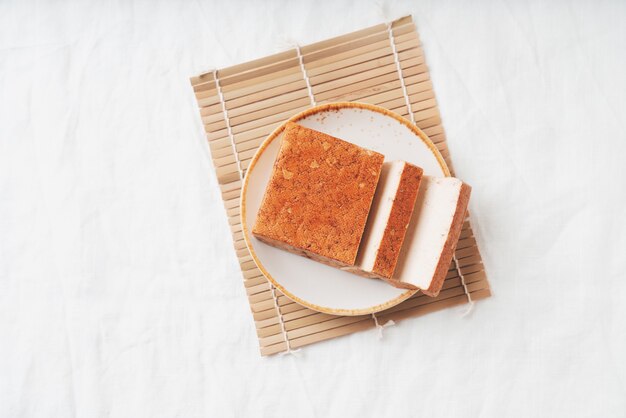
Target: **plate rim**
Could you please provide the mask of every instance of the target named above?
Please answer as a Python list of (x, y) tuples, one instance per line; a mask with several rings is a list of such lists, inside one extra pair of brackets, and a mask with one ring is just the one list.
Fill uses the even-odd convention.
[(248, 167), (243, 181), (240, 199), (240, 220), (245, 243), (255, 264), (272, 285), (293, 301), (313, 310), (324, 313), (335, 315), (352, 316), (372, 314), (388, 309), (406, 300), (419, 291), (419, 289), (408, 290), (397, 297), (386, 302), (366, 308), (354, 309), (331, 308), (314, 304), (302, 299), (288, 291), (274, 279), (272, 275), (266, 270), (256, 254), (253, 246), (248, 237), (249, 233), (245, 219), (247, 211), (246, 202), (246, 195), (249, 178), (258, 160), (267, 147), (283, 132), (287, 123), (296, 122), (309, 116), (320, 112), (350, 108), (363, 109), (379, 113), (393, 118), (408, 128), (419, 137), (435, 156), (445, 176), (449, 178), (451, 174), (446, 162), (432, 140), (418, 127), (410, 121), (402, 116), (385, 108), (367, 103), (343, 101), (323, 104), (311, 107), (294, 115), (274, 129), (261, 144), (255, 153)]

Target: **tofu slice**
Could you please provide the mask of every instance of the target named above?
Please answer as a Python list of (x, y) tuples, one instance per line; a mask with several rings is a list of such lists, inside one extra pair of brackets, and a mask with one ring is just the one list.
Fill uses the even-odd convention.
[(460, 180), (452, 177), (439, 178), (424, 176), (421, 183), (411, 223), (408, 228), (403, 247), (394, 277), (387, 281), (397, 287), (415, 289), (419, 289), (425, 294), (431, 296), (437, 296), (448, 272), (465, 217), (471, 191), (471, 187)]
[(380, 178), (376, 190), (362, 241), (357, 258), (356, 268), (350, 271), (369, 277), (375, 277), (385, 279), (391, 279), (397, 263), (408, 226), (414, 209), (419, 187), (423, 172), (421, 168), (403, 161), (384, 162)]
[(354, 265), (383, 164), (383, 155), (331, 136), (294, 123), (287, 123), (281, 144), (252, 232), (257, 239), (267, 244), (338, 268)]

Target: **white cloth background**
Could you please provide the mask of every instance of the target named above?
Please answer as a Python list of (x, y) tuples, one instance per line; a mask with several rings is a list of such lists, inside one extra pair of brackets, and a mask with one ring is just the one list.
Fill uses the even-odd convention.
[(479, 303), (470, 318), (462, 318), (460, 307), (388, 327), (381, 343), (373, 330), (304, 348), (302, 357), (261, 358), (235, 255), (188, 77), (214, 67), (223, 67), (271, 54), (288, 38), (306, 44), (380, 23), (380, 3), (338, 0), (245, 2), (101, 1), (68, 3), (17, 1), (0, 1), (0, 417), (411, 416), (513, 416), (624, 417), (626, 407), (626, 2), (471, 1), (382, 2), (390, 18), (412, 12), (421, 34), (458, 175), (474, 187), (470, 210), (495, 297)]

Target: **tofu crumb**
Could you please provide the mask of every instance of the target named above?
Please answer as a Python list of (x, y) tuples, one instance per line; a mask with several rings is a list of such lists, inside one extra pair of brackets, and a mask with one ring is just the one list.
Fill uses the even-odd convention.
[(282, 169), (283, 177), (286, 179), (291, 179), (293, 177), (293, 173), (284, 168)]

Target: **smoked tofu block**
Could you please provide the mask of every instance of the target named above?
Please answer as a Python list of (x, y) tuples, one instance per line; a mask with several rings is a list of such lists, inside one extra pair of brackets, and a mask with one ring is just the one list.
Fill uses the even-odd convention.
[(385, 163), (381, 174), (357, 259), (356, 268), (350, 271), (369, 277), (375, 277), (385, 279), (391, 279), (397, 263), (405, 237), (406, 232), (413, 213), (423, 170), (418, 167), (403, 161), (395, 161)]
[(337, 267), (342, 267), (354, 265), (384, 160), (383, 155), (331, 136), (290, 122), (285, 129), (281, 145), (252, 232), (256, 238), (270, 245)]
[(442, 286), (450, 266), (463, 224), (470, 196), (471, 187), (458, 179), (449, 177), (439, 178), (423, 176), (412, 220), (408, 228), (400, 258), (393, 279), (387, 281), (397, 287), (413, 289), (419, 289), (425, 294), (431, 296), (437, 296)]

